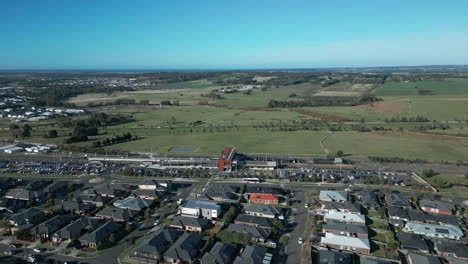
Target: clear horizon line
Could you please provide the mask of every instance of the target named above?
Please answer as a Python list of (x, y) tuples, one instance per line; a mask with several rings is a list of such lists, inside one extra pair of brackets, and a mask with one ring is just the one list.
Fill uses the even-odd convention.
[(388, 68), (407, 67), (411, 68), (422, 67), (468, 67), (468, 64), (431, 64), (427, 65), (401, 65), (379, 66), (350, 66), (328, 67), (288, 67), (282, 68), (278, 67), (266, 68), (255, 67), (251, 68), (246, 67), (232, 68), (133, 68), (123, 69), (101, 68), (81, 68), (75, 69), (71, 68), (57, 69), (53, 68), (45, 69), (0, 69), (0, 72), (24, 72), (67, 71), (78, 71), (82, 72), (91, 71), (111, 72), (109, 71), (123, 72), (128, 71), (132, 72), (145, 71), (165, 71), (169, 72), (184, 71), (269, 71), (274, 70), (278, 71), (283, 70), (313, 70), (336, 69), (355, 69), (378, 68)]

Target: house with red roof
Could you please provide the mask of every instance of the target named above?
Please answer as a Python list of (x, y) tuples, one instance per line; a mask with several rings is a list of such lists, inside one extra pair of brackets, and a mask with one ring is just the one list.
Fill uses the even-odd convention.
[(279, 198), (276, 196), (269, 194), (254, 194), (249, 196), (249, 201), (250, 203), (259, 204), (278, 204), (279, 202)]

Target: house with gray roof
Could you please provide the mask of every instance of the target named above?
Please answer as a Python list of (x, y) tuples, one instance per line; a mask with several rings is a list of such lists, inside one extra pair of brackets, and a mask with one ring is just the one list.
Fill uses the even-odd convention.
[(251, 246), (248, 245), (241, 251), (241, 255), (237, 257), (234, 261), (234, 264), (268, 264), (272, 262), (272, 259), (273, 255), (269, 253), (268, 254), (268, 249), (263, 247)]
[(69, 182), (67, 181), (55, 181), (45, 187), (44, 190), (47, 193), (62, 193), (67, 191), (68, 189), (67, 187)]
[(86, 232), (94, 228), (99, 223), (99, 219), (82, 217), (72, 222), (56, 232), (51, 236), (53, 242), (58, 243), (65, 241), (69, 241), (77, 239)]
[(184, 233), (179, 230), (168, 228), (161, 228), (154, 233), (148, 238), (138, 247), (134, 250), (130, 256), (131, 258), (141, 262), (150, 263), (159, 263), (163, 258), (163, 254), (169, 247), (173, 245), (178, 238)]
[(271, 229), (273, 226), (273, 220), (269, 218), (260, 217), (249, 215), (243, 214), (239, 214), (234, 221), (235, 224), (239, 224), (251, 226), (256, 227)]
[(270, 205), (256, 204), (248, 203), (243, 203), (245, 204), (242, 204), (243, 208), (242, 210), (245, 214), (262, 217), (271, 218), (277, 218), (281, 216), (283, 216), (283, 211), (281, 207), (272, 206)]
[(320, 244), (322, 247), (326, 247), (353, 252), (360, 254), (365, 254), (369, 255), (371, 250), (369, 240), (366, 238), (353, 237), (347, 236), (343, 236), (330, 233), (325, 233), (325, 237), (322, 237)]
[(417, 234), (410, 233), (398, 232), (396, 235), (397, 239), (400, 243), (401, 250), (417, 251), (425, 253), (429, 253), (429, 247), (426, 241), (421, 235)]
[(196, 233), (185, 232), (163, 255), (166, 262), (173, 263), (193, 263), (194, 260), (198, 258), (200, 249), (203, 245), (203, 240), (202, 242), (203, 235)]
[(463, 231), (461, 230), (459, 226), (451, 225), (441, 225), (425, 224), (410, 222), (406, 223), (404, 231), (422, 235), (430, 237), (445, 238), (460, 240), (464, 235)]
[(131, 198), (126, 198), (122, 200), (117, 200), (113, 203), (115, 207), (117, 207), (123, 209), (128, 209), (136, 212), (140, 212), (151, 206), (153, 204), (154, 200), (143, 199), (139, 198), (133, 198), (129, 197)]
[(121, 224), (115, 221), (108, 221), (93, 231), (85, 234), (80, 237), (79, 240), (81, 244), (81, 245), (93, 248), (97, 247), (97, 245), (105, 241), (107, 241), (110, 234), (117, 232), (121, 227)]
[(225, 184), (214, 184), (209, 187), (201, 194), (200, 194), (198, 198), (201, 199), (213, 200), (223, 202), (237, 202), (238, 197), (236, 192), (237, 192), (238, 187), (236, 186)]
[(400, 220), (405, 221), (409, 221), (410, 218), (409, 217), (408, 210), (406, 210), (400, 207), (396, 206), (388, 206), (387, 208), (387, 212), (390, 219)]
[(410, 254), (407, 255), (407, 263), (410, 264), (442, 264), (442, 263), (439, 257), (426, 255), (422, 255), (410, 253)]
[(4, 197), (10, 199), (24, 200), (27, 201), (33, 200), (37, 202), (42, 202), (44, 201), (46, 196), (45, 192), (38, 190), (39, 191), (34, 190), (30, 190), (23, 188), (16, 188), (10, 190), (6, 193)]
[(130, 220), (136, 215), (135, 211), (131, 210), (114, 207), (106, 207), (102, 210), (97, 213), (96, 212), (96, 216), (101, 218), (106, 219), (112, 220), (120, 222), (126, 222)]
[(217, 242), (208, 253), (207, 251), (200, 260), (201, 264), (231, 264), (233, 261), (237, 253), (238, 249), (237, 250), (237, 245), (234, 244)]
[(271, 229), (261, 228), (257, 227), (238, 224), (231, 224), (227, 227), (226, 231), (231, 232), (235, 232), (247, 234), (251, 236), (252, 240), (257, 241), (255, 242), (265, 243), (270, 236), (271, 234)]
[(91, 204), (81, 203), (75, 200), (73, 201), (63, 201), (59, 202), (56, 206), (57, 209), (62, 211), (71, 213), (81, 215), (88, 213), (95, 209), (97, 207), (93, 204)]
[(408, 197), (400, 193), (395, 193), (391, 192), (393, 193), (387, 193), (385, 196), (385, 201), (388, 206), (403, 207), (401, 208), (412, 209), (411, 202)]
[(349, 253), (336, 251), (334, 250), (319, 250), (319, 264), (351, 264), (351, 254)]
[(323, 233), (330, 233), (340, 235), (355, 237), (364, 238), (368, 238), (368, 230), (367, 226), (361, 225), (356, 225), (337, 222), (333, 221), (329, 221), (323, 225), (322, 226)]
[(101, 207), (113, 200), (111, 197), (108, 197), (96, 195), (81, 195), (76, 198), (76, 200), (79, 202), (86, 204), (92, 204), (96, 206), (97, 207)]
[(130, 197), (134, 197), (144, 199), (157, 200), (162, 198), (165, 194), (163, 191), (153, 190), (136, 189), (136, 190), (131, 191), (130, 196)]
[(272, 195), (278, 197), (282, 196), (284, 193), (282, 189), (274, 187), (265, 186), (251, 185), (247, 185), (247, 186), (244, 193), (250, 195), (258, 195), (267, 194)]
[(449, 240), (436, 240), (434, 244), (434, 247), (437, 253), (438, 254), (447, 258), (452, 258), (465, 261), (468, 261), (468, 245), (467, 243), (451, 241)]
[(11, 199), (5, 198), (0, 198), (0, 210), (3, 210), (11, 213), (15, 213), (22, 209), (24, 209), (26, 206), (28, 201), (26, 200)]
[(376, 209), (381, 206), (380, 205), (377, 198), (376, 194), (373, 192), (365, 191), (361, 191), (356, 193), (357, 198), (363, 205), (369, 209)]
[(23, 211), (13, 215), (8, 218), (8, 220), (12, 226), (10, 229), (11, 232), (14, 233), (19, 230), (25, 230), (30, 228), (40, 223), (44, 220), (44, 213), (43, 211), (36, 208), (30, 208)]
[(353, 203), (327, 202), (322, 202), (322, 206), (320, 210), (326, 212), (333, 212), (331, 211), (338, 212), (351, 213), (360, 214), (362, 210), (361, 205), (359, 204)]
[(169, 226), (172, 227), (183, 230), (188, 231), (203, 232), (208, 229), (212, 226), (212, 222), (210, 220), (201, 218), (185, 217), (177, 217), (171, 222)]
[(432, 200), (422, 199), (419, 201), (419, 205), (424, 212), (439, 214), (449, 215), (453, 215), (455, 211), (455, 206), (451, 203), (438, 200), (434, 201)]
[(332, 201), (339, 202), (344, 202), (348, 200), (348, 193), (343, 191), (333, 191), (323, 190), (325, 191), (320, 191), (319, 199), (324, 202), (334, 202)]
[(48, 238), (54, 233), (68, 224), (72, 221), (78, 218), (78, 216), (76, 215), (58, 215), (38, 225), (33, 227), (28, 230), (29, 235), (39, 238)]

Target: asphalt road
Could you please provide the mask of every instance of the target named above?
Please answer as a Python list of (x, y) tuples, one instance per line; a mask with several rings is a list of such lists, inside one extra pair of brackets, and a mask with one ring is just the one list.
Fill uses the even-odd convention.
[(304, 208), (305, 200), (305, 193), (304, 189), (300, 189), (296, 187), (293, 189), (296, 199), (302, 201), (297, 205), (295, 213), (295, 221), (294, 221), (296, 225), (293, 230), (290, 234), (289, 240), (285, 250), (285, 255), (287, 255), (287, 263), (296, 264), (300, 263), (303, 250), (304, 244), (299, 244), (297, 240), (301, 237), (305, 241), (304, 233), (308, 215), (308, 209)]

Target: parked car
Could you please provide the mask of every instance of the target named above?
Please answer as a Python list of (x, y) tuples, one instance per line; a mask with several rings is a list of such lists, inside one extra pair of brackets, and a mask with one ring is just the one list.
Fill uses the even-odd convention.
[(39, 253), (44, 252), (44, 249), (40, 248), (34, 248), (33, 251), (37, 253)]
[(298, 240), (299, 245), (300, 244), (303, 244), (303, 239), (300, 237)]
[(159, 224), (160, 224), (161, 221), (160, 220), (156, 220), (154, 223), (155, 226)]
[(307, 203), (303, 206), (306, 208), (310, 207), (309, 206)]

